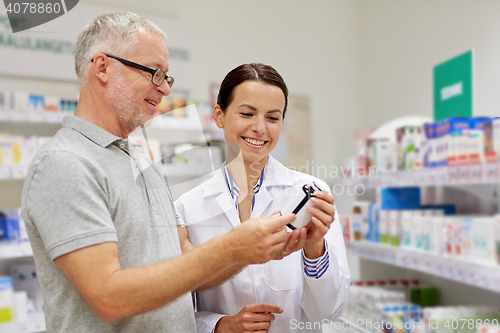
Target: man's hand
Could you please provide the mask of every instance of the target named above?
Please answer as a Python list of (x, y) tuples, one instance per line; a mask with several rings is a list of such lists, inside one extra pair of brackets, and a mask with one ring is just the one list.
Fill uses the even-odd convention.
[(335, 210), (334, 203), (334, 197), (326, 192), (321, 191), (314, 194), (317, 196), (310, 199), (314, 205), (306, 208), (313, 216), (307, 227), (307, 237), (304, 248), (305, 254), (307, 258), (312, 259), (318, 258), (323, 255), (325, 250), (324, 245), (324, 237), (334, 219)]
[(295, 220), (295, 214), (289, 214), (282, 216), (278, 216), (264, 217), (251, 219), (243, 223), (232, 230), (224, 236), (228, 252), (232, 255), (235, 262), (239, 262), (245, 264), (261, 264), (273, 259), (281, 259), (289, 238), (286, 228), (287, 224)]
[(216, 326), (215, 333), (242, 333), (258, 331), (263, 332), (268, 332), (272, 322), (275, 318), (274, 313), (280, 314), (284, 311), (276, 305), (264, 304), (251, 304), (246, 306), (235, 316), (225, 316), (220, 319)]

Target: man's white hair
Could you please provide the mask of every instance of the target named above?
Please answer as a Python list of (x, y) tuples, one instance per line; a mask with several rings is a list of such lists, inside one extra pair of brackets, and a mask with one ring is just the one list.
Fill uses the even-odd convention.
[(165, 39), (167, 36), (157, 25), (150, 21), (133, 13), (127, 12), (114, 13), (101, 15), (87, 24), (79, 35), (77, 40), (75, 52), (75, 68), (80, 87), (84, 85), (93, 57), (99, 53), (107, 53), (121, 57), (125, 57), (138, 49), (137, 32), (140, 27)]

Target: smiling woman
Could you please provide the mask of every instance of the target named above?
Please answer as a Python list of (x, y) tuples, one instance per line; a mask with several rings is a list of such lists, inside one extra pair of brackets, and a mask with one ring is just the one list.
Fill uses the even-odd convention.
[[(245, 64), (234, 69), (223, 79), (214, 112), (214, 118), (218, 127), (223, 129), (227, 147), (227, 159), (223, 166), (212, 179), (181, 196), (175, 203), (186, 224), (189, 241), (196, 247), (219, 235), (223, 234), (254, 217), (272, 215), (285, 207), (299, 186), (314, 182), (328, 190), (327, 185), (315, 177), (287, 169), (270, 155), (278, 142), (287, 107), (288, 91), (282, 77), (273, 67), (262, 64)], [(320, 191), (309, 210), (313, 217), (307, 226), (288, 233), (288, 241), (281, 258), (263, 265), (252, 265), (244, 269), (229, 281), (215, 288), (198, 292), (197, 332), (242, 332), (247, 331), (292, 332), (302, 332), (302, 326), (291, 327), (291, 321), (308, 321), (334, 320), (346, 305), (350, 275), (346, 260), (342, 234), (332, 194)], [(314, 329), (306, 332), (321, 332)], [(214, 287), (208, 283), (205, 288)]]

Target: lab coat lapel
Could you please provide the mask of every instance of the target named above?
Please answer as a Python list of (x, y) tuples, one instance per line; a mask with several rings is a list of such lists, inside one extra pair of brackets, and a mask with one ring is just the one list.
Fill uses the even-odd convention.
[[(251, 217), (261, 217), (271, 204), (272, 206), (273, 198), (268, 191), (266, 187), (267, 186), (263, 186), (256, 195), (255, 198), (255, 203), (254, 208), (251, 214)], [(270, 215), (274, 212), (269, 212), (269, 213), (265, 215)]]
[(225, 180), (222, 169), (219, 169), (216, 174), (211, 181), (206, 183), (206, 189), (203, 195), (203, 197), (215, 196), (216, 195), (214, 204), (216, 202), (234, 227), (238, 226), (240, 223), (239, 215), (230, 196), (226, 181)]
[(226, 191), (222, 193), (215, 199), (228, 218), (233, 226), (234, 227), (239, 226), (237, 225), (241, 224), (239, 217), (239, 214), (228, 192), (229, 191)]
[[(274, 199), (274, 195), (272, 195), (273, 187), (279, 187), (282, 191), (285, 187), (293, 185), (289, 175), (289, 170), (270, 155), (269, 156), (269, 160), (266, 167), (263, 181), (263, 185), (256, 196), (256, 202), (252, 213), (252, 217), (259, 217), (264, 215), (262, 214), (271, 215), (276, 211), (266, 211), (273, 203)], [(272, 210), (278, 210), (283, 207), (277, 207)]]

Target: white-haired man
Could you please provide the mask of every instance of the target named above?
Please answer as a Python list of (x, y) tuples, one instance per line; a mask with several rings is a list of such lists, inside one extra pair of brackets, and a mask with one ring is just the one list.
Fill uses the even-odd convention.
[(132, 13), (117, 13), (100, 16), (86, 26), (78, 38), (75, 59), (75, 66), (81, 90), (79, 103), (75, 115), (66, 117), (61, 130), (36, 155), (28, 173), (23, 191), (23, 213), (32, 246), (45, 304), (47, 332), (196, 332), (190, 291), (218, 284), (246, 265), (283, 257), (282, 253), (296, 250), (302, 246), (285, 232), (284, 226), (294, 219), (293, 215), (249, 220), (229, 233), (195, 249), (191, 249), (182, 221), (174, 208), (165, 182), (159, 172), (142, 172), (141, 161), (144, 157), (135, 143), (127, 139), (130, 132), (154, 116), (157, 104), (169, 93), (174, 79), (167, 75), (169, 68), (168, 52), (164, 41), (165, 35), (155, 24)]

